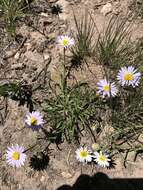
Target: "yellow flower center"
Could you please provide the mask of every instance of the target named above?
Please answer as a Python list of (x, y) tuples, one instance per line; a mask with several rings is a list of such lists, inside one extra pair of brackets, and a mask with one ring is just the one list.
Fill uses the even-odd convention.
[(124, 76), (124, 80), (128, 81), (132, 81), (134, 78), (134, 77), (132, 73), (126, 73)]
[(106, 85), (103, 87), (104, 91), (109, 92), (110, 88), (109, 85)]
[(37, 125), (37, 119), (33, 117), (31, 119), (31, 125), (33, 126)]
[(107, 160), (106, 156), (102, 155), (100, 155), (99, 158), (100, 161), (105, 162)]
[(69, 45), (69, 40), (67, 39), (63, 39), (63, 45), (65, 46)]
[(80, 157), (85, 158), (88, 156), (88, 152), (86, 151), (81, 151), (80, 153)]
[(15, 160), (19, 160), (20, 158), (20, 153), (18, 152), (14, 152), (12, 156), (13, 159)]

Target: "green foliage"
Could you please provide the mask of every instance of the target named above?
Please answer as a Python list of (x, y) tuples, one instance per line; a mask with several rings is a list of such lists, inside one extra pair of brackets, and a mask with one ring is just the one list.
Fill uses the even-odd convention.
[(54, 134), (59, 135), (60, 135), (63, 140), (64, 136), (68, 142), (72, 142), (74, 140), (78, 140), (79, 136), (79, 135), (83, 129), (87, 129), (91, 132), (92, 132), (89, 125), (90, 119), (92, 117), (96, 114), (97, 110), (96, 108), (100, 107), (101, 106), (96, 95), (96, 92), (89, 87), (87, 83), (84, 83), (80, 82), (74, 85), (69, 86), (67, 81), (68, 71), (66, 65), (66, 49), (64, 49), (63, 56), (63, 64), (62, 62), (63, 71), (61, 75), (61, 79), (59, 84), (55, 85), (58, 86), (58, 93), (54, 91), (55, 93), (52, 97), (48, 98), (47, 102), (46, 103), (47, 105), (44, 111), (47, 112), (47, 116), (49, 123), (51, 127), (51, 131), (54, 131)]
[[(131, 130), (132, 126), (134, 126), (143, 125), (143, 104), (143, 94), (142, 89), (143, 87), (140, 83), (140, 87), (136, 88), (138, 89), (126, 88), (122, 89), (120, 96), (118, 99), (118, 105), (114, 107), (112, 118), (113, 122), (112, 123), (115, 128), (125, 129), (129, 128), (129, 132)], [(125, 132), (124, 135), (126, 135)], [(120, 107), (119, 105), (120, 102)]]
[(81, 83), (71, 87), (67, 87), (64, 90), (60, 89), (61, 90), (59, 94), (53, 98), (49, 99), (47, 102), (47, 106), (45, 110), (43, 111), (47, 112), (47, 116), (51, 127), (59, 133), (60, 133), (65, 136), (69, 143), (79, 137), (80, 132), (86, 127), (88, 126), (88, 123), (91, 117), (96, 114), (97, 98), (94, 91), (90, 89), (86, 83)]
[[(129, 87), (121, 87), (118, 85), (119, 92), (117, 98), (109, 98), (106, 102), (108, 109), (106, 107), (106, 116), (104, 119), (106, 123), (101, 130), (104, 134), (104, 127), (107, 127), (109, 131), (105, 134), (103, 143), (101, 141), (102, 146), (105, 150), (109, 149), (113, 153), (117, 152), (119, 153), (123, 152), (125, 153), (133, 151), (137, 152), (143, 150), (143, 146), (141, 141), (139, 140), (143, 132), (143, 82), (141, 77), (141, 80), (139, 86), (135, 88)], [(98, 62), (103, 66), (105, 76), (110, 80), (116, 81), (117, 72), (121, 67), (126, 66), (134, 66), (139, 72), (143, 73), (143, 65), (142, 67), (143, 59), (143, 40), (142, 38), (132, 42), (130, 38), (130, 27), (126, 20), (122, 20), (121, 18), (117, 17), (112, 17), (104, 31), (103, 34), (99, 34), (96, 49)], [(125, 163), (127, 158), (125, 155)], [(112, 130), (110, 132), (110, 126)]]
[[(110, 150), (110, 151), (113, 155), (117, 153), (122, 154), (120, 155), (124, 156), (124, 160), (125, 164), (128, 158), (128, 153), (133, 151), (137, 154), (141, 151), (143, 151), (143, 145), (142, 141), (143, 129), (143, 90), (142, 92), (143, 87), (143, 83), (141, 82), (140, 86), (134, 89), (131, 87), (120, 87), (118, 96), (116, 98), (112, 99), (112, 97), (109, 101), (107, 98), (105, 105), (109, 107), (105, 107), (106, 111), (104, 119), (105, 123), (103, 121), (100, 130), (101, 137), (96, 139), (98, 143), (99, 143), (103, 150)], [(98, 132), (96, 129), (96, 133), (98, 134)]]
[(132, 44), (132, 54), (131, 58), (130, 63), (131, 64), (135, 66), (137, 68), (142, 72), (143, 72), (143, 63), (142, 65), (143, 61), (143, 37), (141, 38), (140, 38), (134, 42)]
[(108, 135), (108, 139), (110, 142), (111, 147), (112, 152), (116, 152), (120, 153), (122, 152), (126, 153), (124, 160), (125, 163), (127, 160), (128, 153), (133, 151), (137, 154), (141, 151), (143, 151), (142, 137), (143, 131), (143, 93), (142, 88), (143, 90), (143, 86), (141, 83), (138, 88), (134, 89), (130, 88), (122, 89), (120, 95), (117, 100), (118, 102), (117, 104), (112, 111), (111, 119), (114, 130), (112, 134)]
[(103, 34), (99, 34), (96, 50), (97, 50), (97, 56), (99, 63), (100, 63), (105, 67), (116, 70), (127, 63), (131, 54), (130, 49), (130, 39), (129, 24), (127, 24), (127, 21), (117, 17), (112, 17), (109, 22)]
[(6, 24), (6, 29), (9, 34), (13, 36), (15, 35), (16, 21), (18, 17), (23, 15), (23, 11), (29, 3), (33, 2), (32, 1), (26, 0), (0, 0), (0, 7), (2, 15), (3, 19), (4, 17), (5, 26)]
[(0, 96), (4, 96), (5, 97), (13, 94), (17, 92), (18, 88), (18, 85), (14, 83), (7, 83), (0, 86)]
[(94, 38), (95, 30), (95, 26), (90, 14), (89, 14), (87, 10), (86, 10), (84, 15), (78, 20), (74, 13), (74, 20), (76, 28), (76, 31), (72, 33), (76, 43), (75, 42), (75, 46), (71, 48), (71, 51), (73, 55), (73, 58), (77, 63), (84, 59), (88, 56), (92, 56), (94, 53), (95, 47), (95, 43), (96, 45)]

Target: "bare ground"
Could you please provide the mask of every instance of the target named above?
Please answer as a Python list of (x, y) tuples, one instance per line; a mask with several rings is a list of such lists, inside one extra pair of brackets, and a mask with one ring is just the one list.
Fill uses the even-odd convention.
[[(37, 13), (27, 19), (25, 23), (19, 24), (17, 31), (22, 37), (21, 42), (13, 42), (10, 44), (6, 39), (5, 32), (2, 30), (4, 37), (1, 44), (1, 65), (0, 73), (1, 83), (5, 82), (7, 78), (12, 81), (26, 81), (27, 84), (31, 84), (35, 90), (40, 84), (48, 88), (48, 82), (51, 77), (54, 81), (59, 81), (59, 72), (60, 68), (59, 55), (60, 51), (55, 45), (55, 39), (57, 35), (65, 32), (70, 33), (70, 28), (74, 29), (72, 8), (79, 17), (84, 11), (86, 7), (92, 14), (99, 29), (102, 30), (112, 14), (119, 14), (124, 17), (128, 11), (128, 6), (130, 2), (126, 0), (118, 1), (110, 1), (112, 5), (112, 11), (105, 16), (101, 12), (102, 7), (109, 1), (95, 0), (61, 0), (57, 1), (51, 0), (49, 1), (42, 1), (39, 12), (36, 12), (36, 7), (32, 9)], [(4, 160), (0, 159), (0, 189), (3, 190), (45, 190), (55, 190), (64, 184), (74, 184), (77, 178), (82, 174), (94, 175), (97, 171), (105, 173), (112, 178), (139, 178), (143, 177), (142, 169), (143, 169), (141, 157), (138, 157), (136, 162), (132, 162), (135, 155), (131, 154), (128, 161), (127, 168), (124, 168), (123, 163), (123, 159), (119, 156), (115, 159), (116, 163), (115, 168), (109, 170), (97, 168), (98, 167), (88, 165), (82, 166), (75, 160), (75, 151), (78, 145), (70, 145), (65, 142), (59, 145), (59, 149), (54, 143), (44, 151), (49, 155), (49, 162), (47, 168), (41, 171), (37, 171), (30, 167), (29, 161), (31, 157), (47, 145), (48, 147), (48, 142), (43, 141), (46, 144), (38, 145), (27, 152), (28, 158), (24, 167), (19, 169), (12, 168), (7, 165)], [(0, 129), (0, 151), (3, 155), (8, 146), (12, 144), (20, 144), (27, 148), (34, 145), (36, 142), (37, 133), (25, 128), (23, 119), (28, 109), (26, 106), (19, 106), (17, 101), (1, 98), (1, 115), (2, 117)], [(94, 60), (90, 60), (90, 68), (85, 67), (77, 70), (73, 70), (72, 73), (78, 80), (87, 80), (93, 87), (96, 82), (102, 75), (101, 67), (94, 64)], [(43, 102), (46, 97), (46, 92), (41, 89), (32, 93), (35, 101), (35, 109), (42, 109)], [(132, 23), (133, 29), (133, 40), (143, 35), (143, 25), (139, 19)], [(64, 12), (59, 15), (59, 17), (51, 14), (50, 4), (56, 2), (62, 6)], [(82, 139), (82, 142), (88, 142), (89, 146), (93, 143), (88, 135)], [(13, 56), (5, 60), (2, 59), (2, 57), (9, 56), (17, 50), (18, 49), (17, 53)], [(23, 38), (25, 41), (19, 49)], [(34, 26), (34, 27), (27, 26), (28, 24)], [(49, 127), (46, 123), (44, 127)], [(49, 61), (51, 56), (53, 60)], [(45, 73), (45, 68), (47, 69)]]

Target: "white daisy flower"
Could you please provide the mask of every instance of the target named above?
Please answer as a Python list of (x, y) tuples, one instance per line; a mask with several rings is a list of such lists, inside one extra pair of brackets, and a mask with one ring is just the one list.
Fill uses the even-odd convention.
[(99, 152), (94, 152), (94, 153), (93, 157), (95, 162), (97, 162), (98, 165), (102, 167), (109, 167), (110, 165), (110, 163), (108, 163), (112, 160), (109, 158), (109, 155), (104, 153), (101, 151), (98, 153)]
[(22, 152), (24, 152), (24, 148), (19, 146), (18, 143), (17, 145), (9, 147), (8, 148), (6, 152), (6, 160), (8, 164), (14, 167), (18, 167), (17, 168), (22, 166), (22, 164), (23, 166), (26, 158), (26, 154)]
[(89, 151), (86, 147), (81, 147), (77, 149), (76, 152), (76, 157), (79, 162), (84, 162), (82, 163), (87, 162), (85, 163), (90, 162), (92, 161), (92, 157), (90, 149)]
[(35, 111), (31, 113), (29, 113), (31, 112), (27, 113), (25, 120), (26, 125), (34, 130), (36, 130), (40, 129), (43, 123), (44, 123), (43, 118), (43, 117), (40, 112), (36, 111)]
[(61, 35), (62, 36), (58, 36), (57, 41), (57, 43), (61, 46), (65, 48), (68, 48), (74, 45), (75, 43), (74, 39), (66, 35), (65, 36)]
[(130, 67), (122, 67), (119, 71), (117, 75), (117, 79), (118, 79), (122, 86), (129, 86), (131, 85), (133, 87), (138, 86), (141, 76), (141, 73), (140, 72), (136, 72), (138, 71), (132, 66), (128, 66)]
[(110, 97), (110, 94), (113, 98), (114, 97), (116, 96), (118, 91), (116, 86), (115, 83), (110, 83), (105, 79), (100, 80), (97, 84), (97, 90), (98, 88), (97, 93), (103, 96), (103, 98), (107, 96), (108, 97)]

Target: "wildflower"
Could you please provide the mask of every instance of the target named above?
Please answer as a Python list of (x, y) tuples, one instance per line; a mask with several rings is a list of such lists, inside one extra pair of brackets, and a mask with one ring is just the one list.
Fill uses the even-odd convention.
[(74, 39), (66, 35), (65, 36), (61, 35), (63, 36), (58, 36), (57, 41), (57, 43), (61, 46), (65, 48), (68, 48), (74, 45), (75, 43)]
[(111, 159), (110, 159), (108, 154), (106, 154), (101, 151), (98, 153), (99, 152), (94, 152), (94, 157), (93, 155), (94, 161), (96, 161), (99, 166), (104, 167), (109, 167)]
[(100, 80), (97, 84), (97, 86), (98, 90), (97, 93), (102, 95), (104, 97), (110, 97), (110, 95), (114, 97), (116, 96), (118, 91), (115, 85), (115, 83), (110, 83), (105, 79)]
[(91, 162), (92, 160), (91, 151), (89, 150), (85, 147), (80, 147), (80, 148), (76, 150), (76, 156), (77, 160), (84, 163), (84, 162), (88, 163), (86, 162)]
[(44, 123), (43, 118), (40, 112), (36, 111), (35, 111), (31, 113), (29, 113), (27, 114), (25, 120), (26, 125), (34, 130), (36, 130), (40, 129), (43, 123)]
[(123, 87), (124, 85), (129, 86), (131, 85), (133, 87), (138, 86), (140, 78), (141, 78), (141, 74), (142, 73), (138, 72), (137, 71), (134, 67), (130, 66), (128, 67), (122, 67), (119, 71), (117, 77), (117, 78)]
[(22, 164), (23, 166), (26, 158), (26, 154), (22, 152), (24, 152), (24, 148), (19, 146), (18, 143), (17, 145), (9, 147), (8, 148), (6, 152), (6, 159), (9, 165), (14, 166), (12, 167), (16, 166), (17, 168), (22, 166)]

